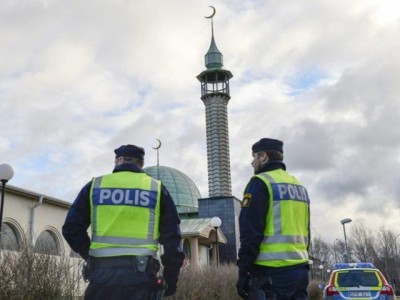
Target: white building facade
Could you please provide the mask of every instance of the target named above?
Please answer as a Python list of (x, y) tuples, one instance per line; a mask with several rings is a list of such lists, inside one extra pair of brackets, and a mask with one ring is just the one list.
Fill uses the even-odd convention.
[[(62, 236), (62, 227), (71, 204), (67, 202), (38, 193), (8, 185), (6, 186), (3, 212), (3, 218), (0, 245), (0, 250), (20, 251), (25, 242), (33, 246), (35, 251), (40, 253), (41, 249), (45, 249), (55, 255), (64, 256), (79, 257), (69, 246)], [(186, 264), (193, 266), (205, 266), (215, 263), (218, 256), (216, 251), (218, 248), (215, 244), (226, 244), (226, 239), (221, 230), (212, 227), (210, 218), (187, 220), (182, 220), (181, 226), (182, 234), (182, 245), (185, 250), (186, 258)]]

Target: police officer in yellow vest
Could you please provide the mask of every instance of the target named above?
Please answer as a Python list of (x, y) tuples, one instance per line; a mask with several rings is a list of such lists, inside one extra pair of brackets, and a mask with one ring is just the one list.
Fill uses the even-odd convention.
[[(183, 262), (184, 255), (180, 245), (181, 235), (179, 226), (180, 222), (175, 205), (170, 195), (161, 182), (150, 177), (142, 169), (144, 162), (144, 149), (133, 145), (123, 145), (115, 150), (115, 165), (113, 173), (95, 178), (84, 186), (69, 210), (63, 229), (63, 234), (72, 249), (79, 254), (86, 260), (85, 279), (90, 282), (85, 293), (85, 299), (108, 299), (124, 300), (137, 299), (143, 300), (153, 298), (157, 289), (162, 287), (156, 285), (156, 276), (160, 266), (157, 257), (159, 243), (163, 245), (163, 253), (161, 260), (164, 268), (163, 273), (167, 286), (164, 296), (172, 295), (176, 291), (179, 272)], [(91, 225), (91, 239), (86, 231)]]
[(298, 180), (287, 172), (283, 159), (283, 141), (269, 138), (263, 138), (252, 146), (254, 175), (246, 186), (242, 203), (242, 207), (239, 219), (240, 227), (240, 246), (237, 264), (239, 271), (239, 278), (236, 286), (239, 295), (244, 299), (297, 299), (301, 300), (308, 299), (307, 290), (309, 279), (309, 265), (308, 250), (310, 235), (310, 221), (309, 199), (307, 191)]

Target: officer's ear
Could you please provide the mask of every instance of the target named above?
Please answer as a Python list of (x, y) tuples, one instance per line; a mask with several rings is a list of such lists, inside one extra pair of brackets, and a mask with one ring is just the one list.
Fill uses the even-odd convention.
[(144, 166), (144, 160), (140, 159), (137, 159), (137, 164), (139, 168), (143, 168)]
[(114, 160), (115, 165), (119, 165), (119, 164), (123, 163), (123, 157), (121, 156), (119, 156), (115, 158), (115, 162)]
[(265, 151), (261, 151), (259, 155), (260, 155), (260, 159), (262, 162), (263, 163), (267, 163), (269, 161), (269, 157), (267, 152)]

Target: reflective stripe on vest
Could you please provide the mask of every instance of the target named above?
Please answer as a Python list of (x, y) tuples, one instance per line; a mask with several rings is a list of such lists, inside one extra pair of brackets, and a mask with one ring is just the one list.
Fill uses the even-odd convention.
[[(264, 253), (260, 253), (257, 258), (257, 261), (274, 261), (293, 260), (300, 261), (304, 260), (304, 262), (308, 261), (308, 256), (307, 252), (301, 251), (297, 252), (282, 252)], [(279, 266), (287, 266), (289, 265), (282, 264)]]
[(309, 237), (297, 235), (299, 236), (293, 235), (277, 235), (273, 236), (268, 236), (263, 239), (262, 243), (297, 243), (308, 244), (308, 238)]
[[(287, 173), (283, 170), (277, 170), (266, 173), (262, 173), (255, 176), (261, 179), (267, 186), (271, 200), (266, 221), (266, 229), (264, 233), (264, 238), (260, 246), (260, 252), (256, 260), (256, 264), (276, 267), (293, 265), (308, 261), (307, 244), (308, 246), (308, 209), (309, 201), (308, 194), (306, 190), (299, 181)], [(301, 218), (306, 218), (306, 220), (302, 220), (303, 228), (298, 228), (298, 226), (283, 228), (282, 219), (282, 213), (286, 214), (285, 208), (291, 208), (291, 205), (295, 205), (301, 209), (299, 212)], [(290, 201), (298, 204), (289, 204), (285, 201)], [(296, 230), (298, 234), (288, 234)]]
[(157, 255), (157, 251), (154, 251), (149, 249), (137, 248), (132, 248), (129, 247), (125, 248), (106, 248), (94, 249), (90, 249), (89, 253), (91, 256), (100, 257), (121, 256), (129, 255), (140, 256), (151, 256), (156, 257)]
[[(118, 172), (116, 176), (136, 176), (140, 182), (149, 182), (150, 186), (145, 188), (139, 184), (130, 186), (121, 185), (118, 188), (106, 186), (108, 188), (102, 187), (103, 177), (94, 178), (92, 185), (91, 194), (92, 230), (91, 246), (89, 252), (90, 255), (100, 257), (124, 255), (147, 255), (156, 256), (158, 244), (159, 206), (160, 190), (161, 185), (160, 182), (143, 173), (133, 173), (129, 172), (127, 175), (123, 175), (124, 172)], [(127, 211), (133, 207), (139, 207), (147, 211), (139, 210), (145, 214), (140, 217), (148, 215), (148, 223), (146, 225), (147, 230), (145, 238), (112, 235), (108, 231), (104, 234), (99, 235), (99, 207), (103, 206), (114, 207), (125, 207), (122, 212), (128, 213)], [(121, 216), (111, 214), (109, 218), (117, 218)], [(104, 220), (104, 210), (102, 216)], [(109, 177), (114, 175), (105, 175)], [(129, 219), (125, 220), (129, 223)]]

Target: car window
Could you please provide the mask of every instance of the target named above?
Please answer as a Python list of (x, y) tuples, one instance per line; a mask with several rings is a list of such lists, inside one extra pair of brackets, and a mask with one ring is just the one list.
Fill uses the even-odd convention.
[(357, 270), (345, 270), (347, 271), (339, 272), (337, 274), (337, 280), (338, 286), (342, 287), (361, 286), (379, 286), (380, 284), (378, 276), (375, 271)]

